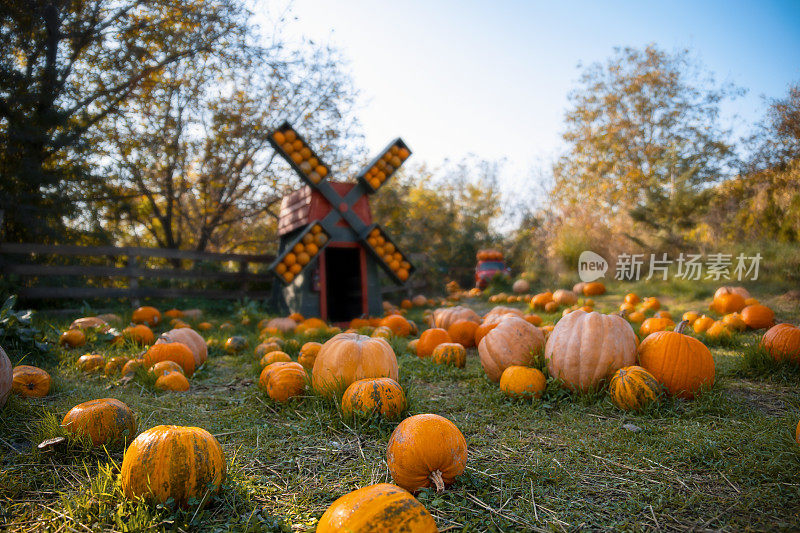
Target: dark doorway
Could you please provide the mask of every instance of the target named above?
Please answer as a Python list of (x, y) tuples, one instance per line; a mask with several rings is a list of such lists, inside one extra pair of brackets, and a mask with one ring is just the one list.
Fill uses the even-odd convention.
[(362, 303), (362, 286), (360, 252), (360, 248), (342, 248), (328, 247), (325, 251), (325, 266), (327, 318), (329, 322), (346, 322), (363, 314)]

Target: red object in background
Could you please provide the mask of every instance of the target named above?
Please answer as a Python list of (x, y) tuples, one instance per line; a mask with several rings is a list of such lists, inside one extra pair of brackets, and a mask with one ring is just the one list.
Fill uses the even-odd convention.
[[(313, 221), (321, 220), (330, 213), (332, 207), (319, 191), (308, 186), (305, 186), (283, 198), (281, 204), (278, 226), (278, 234), (282, 236), (308, 224)], [(352, 207), (353, 212), (368, 226), (373, 222), (367, 194), (360, 197)], [(343, 199), (357, 184), (345, 182), (329, 182), (334, 189)], [(344, 220), (340, 220), (337, 225), (344, 227), (350, 227)]]
[(499, 274), (500, 275), (510, 277), (512, 271), (505, 264), (503, 261), (478, 261), (476, 268), (475, 279), (476, 287), (482, 290), (486, 288), (494, 276)]

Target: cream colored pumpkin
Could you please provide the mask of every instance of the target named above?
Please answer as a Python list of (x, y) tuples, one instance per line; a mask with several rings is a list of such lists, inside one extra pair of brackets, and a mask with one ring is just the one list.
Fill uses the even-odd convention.
[(457, 306), (449, 308), (444, 308), (436, 309), (433, 314), (433, 323), (434, 327), (447, 330), (454, 322), (461, 320), (467, 320), (479, 323), (481, 322), (481, 318), (476, 312), (469, 308), (462, 306)]
[(561, 289), (557, 289), (553, 294), (553, 301), (561, 306), (567, 306), (576, 304), (578, 299), (577, 295), (573, 292), (569, 290)]
[(481, 340), (478, 348), (481, 364), (489, 379), (494, 382), (499, 382), (504, 370), (510, 366), (531, 366), (537, 353), (544, 347), (545, 341), (542, 331), (536, 326), (517, 316), (506, 316), (499, 324), (485, 335)]
[(612, 373), (621, 368), (636, 365), (637, 343), (636, 335), (629, 323), (618, 315), (606, 315), (596, 312), (588, 313), (582, 310), (577, 310), (568, 314), (557, 323), (548, 338), (545, 351), (548, 370), (551, 376), (562, 380), (567, 387), (573, 390), (587, 391), (597, 386)]

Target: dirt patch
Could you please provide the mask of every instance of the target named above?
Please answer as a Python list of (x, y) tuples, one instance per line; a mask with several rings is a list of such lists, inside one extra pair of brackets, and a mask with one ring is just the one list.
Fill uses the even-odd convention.
[(789, 407), (784, 399), (785, 395), (783, 391), (776, 387), (766, 387), (763, 383), (741, 380), (731, 384), (728, 390), (732, 398), (740, 400), (751, 408), (755, 408), (764, 413), (773, 415), (785, 413), (789, 411)]

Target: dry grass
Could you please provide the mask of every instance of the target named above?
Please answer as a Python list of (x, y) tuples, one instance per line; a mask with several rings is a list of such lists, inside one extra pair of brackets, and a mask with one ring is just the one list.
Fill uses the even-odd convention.
[[(542, 401), (530, 403), (508, 400), (484, 376), (475, 350), (470, 350), (465, 370), (436, 366), (406, 353), (404, 340), (393, 341), (401, 367), (401, 382), (410, 400), (409, 414), (433, 412), (451, 419), (464, 433), (470, 450), (467, 472), (443, 494), (424, 491), (417, 496), (435, 517), (440, 529), (476, 531), (564, 531), (578, 529), (660, 530), (760, 530), (795, 529), (800, 522), (800, 449), (792, 435), (800, 415), (800, 371), (767, 361), (758, 352), (755, 334), (737, 335), (732, 342), (712, 347), (717, 365), (716, 387), (693, 402), (667, 400), (641, 414), (621, 413), (602, 392), (575, 397), (551, 385)], [(211, 333), (218, 342), (231, 334), (247, 335), (251, 348), (241, 355), (229, 355), (214, 347), (207, 364), (192, 378), (188, 394), (161, 393), (143, 378), (127, 383), (98, 376), (85, 376), (74, 369), (74, 360), (89, 349), (60, 351), (36, 362), (52, 372), (57, 382), (52, 395), (38, 400), (11, 399), (0, 415), (0, 523), (10, 530), (118, 531), (145, 530), (269, 531), (310, 530), (331, 501), (357, 487), (390, 480), (385, 460), (386, 444), (396, 421), (343, 419), (336, 403), (311, 395), (285, 405), (275, 404), (257, 386), (254, 327), (237, 326), (233, 331)], [(55, 450), (40, 452), (34, 445), (42, 439), (60, 434), (59, 421), (72, 405), (97, 397), (119, 397), (138, 414), (140, 431), (159, 424), (200, 425), (216, 435), (227, 453), (230, 475), (222, 491), (204, 506), (181, 510), (124, 499), (119, 491), (118, 472), (124, 450), (93, 449), (84, 442), (71, 442)], [(672, 314), (703, 308), (708, 288), (654, 287), (639, 294), (666, 294)], [(774, 303), (783, 319), (798, 319), (797, 309), (781, 301)], [(597, 299), (600, 307), (612, 311), (624, 290)], [(92, 339), (91, 349), (103, 353), (108, 347), (102, 339)], [(128, 344), (113, 352), (132, 354), (139, 348)], [(548, 323), (557, 315), (544, 315)]]

